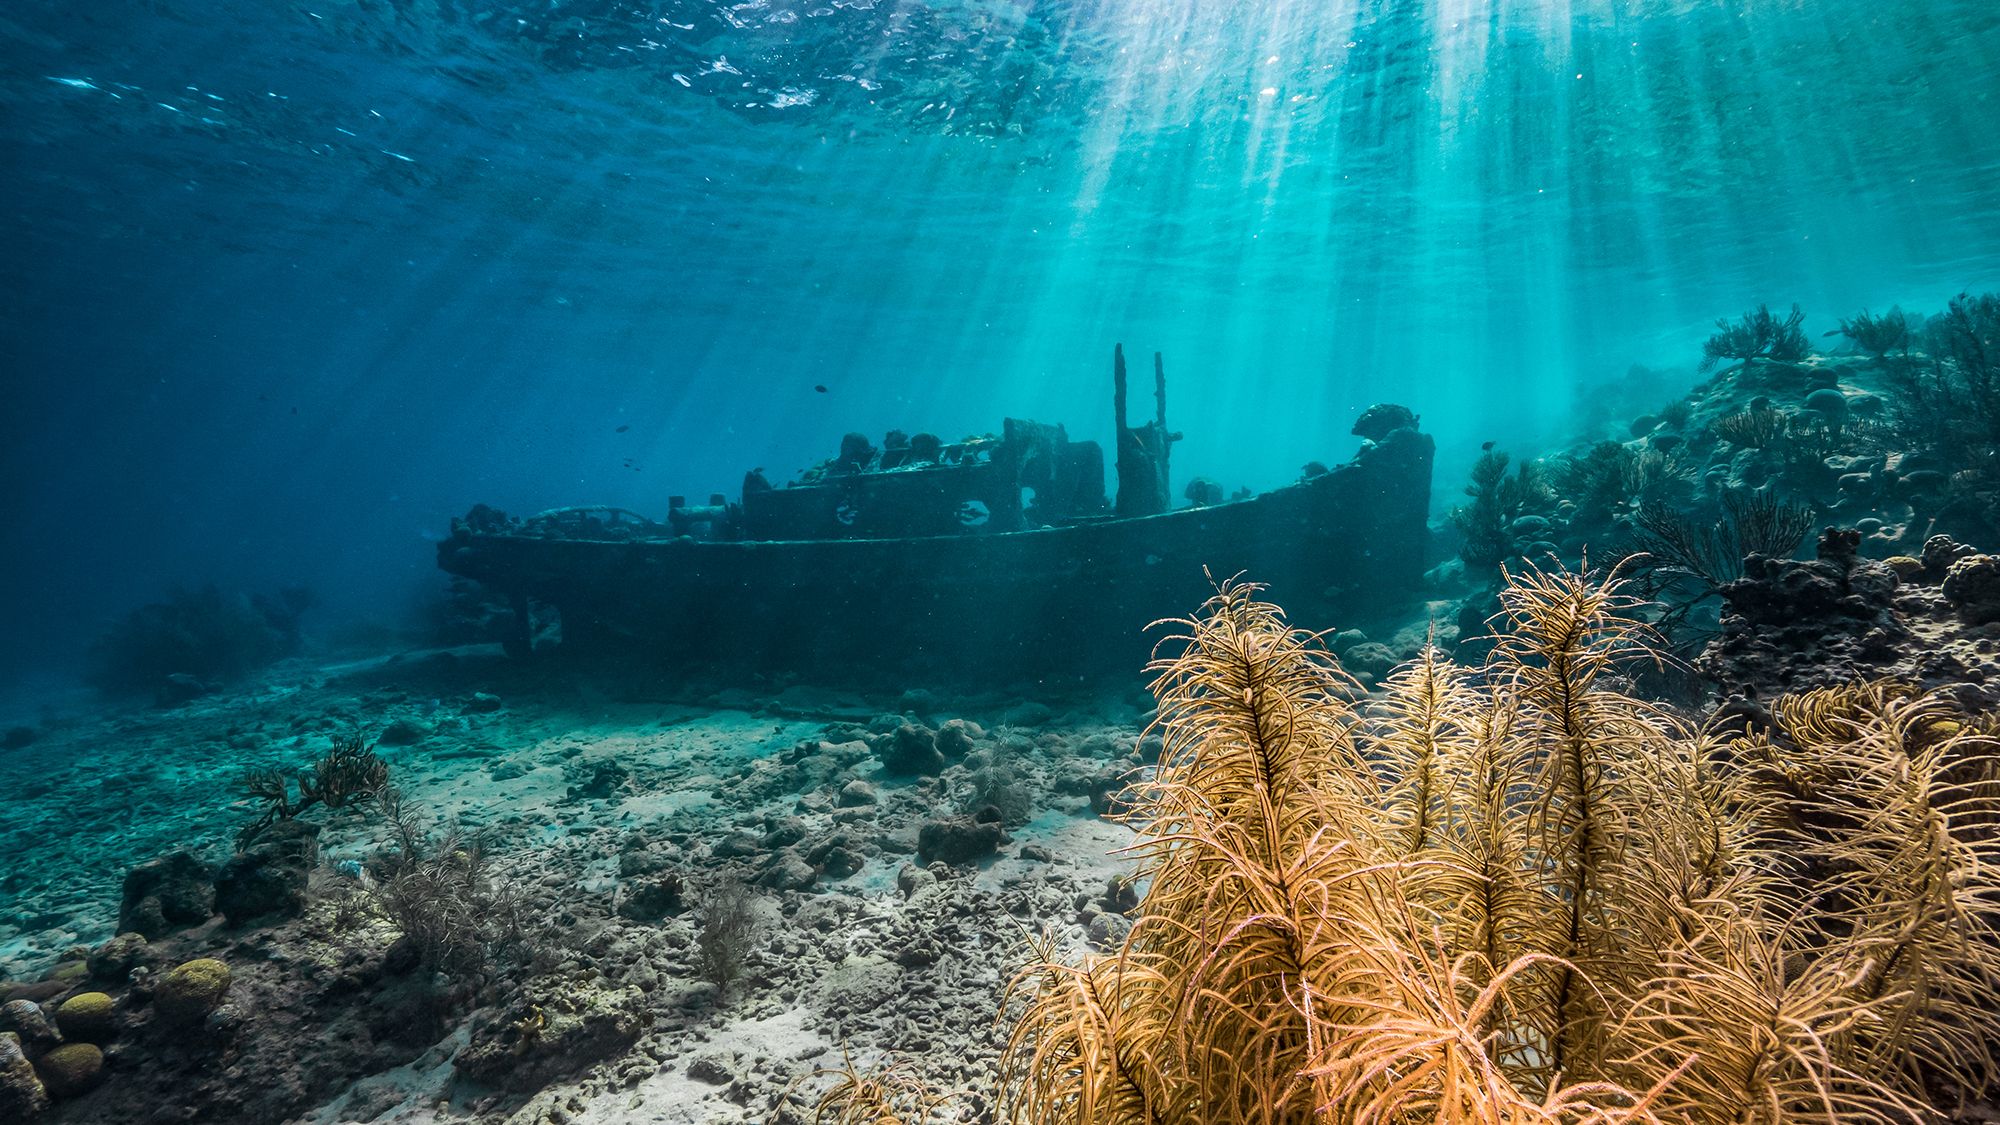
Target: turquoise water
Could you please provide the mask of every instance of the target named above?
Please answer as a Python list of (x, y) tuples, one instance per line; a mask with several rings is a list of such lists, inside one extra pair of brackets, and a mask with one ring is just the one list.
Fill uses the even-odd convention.
[(1522, 449), (1575, 430), (1579, 408), (1616, 397), (1637, 409), (1685, 390), (1708, 323), (1761, 301), (1803, 304), (1815, 334), (1862, 306), (1922, 306), (2000, 282), (2000, 9), (1986, 0), (1517, 0), (1012, 3), (192, 3), (104, 6), (22, 0), (0, 14), (0, 138), (8, 155), (0, 339), (8, 386), (0, 427), (6, 663), (18, 672), (64, 666), (102, 622), (175, 582), (314, 585), (329, 621), (390, 614), (435, 578), (428, 539), (476, 500), (518, 511), (599, 501), (657, 513), (669, 493), (733, 492), (748, 466), (782, 476), (831, 454), (844, 430), (985, 431), (1007, 414), (1069, 423), (1073, 436), (1110, 439), (1110, 346), (1166, 353), (1177, 473), (1266, 488), (1353, 449), (1352, 416), (1381, 398), (1408, 403), (1439, 438), (1441, 499), (1486, 439)]

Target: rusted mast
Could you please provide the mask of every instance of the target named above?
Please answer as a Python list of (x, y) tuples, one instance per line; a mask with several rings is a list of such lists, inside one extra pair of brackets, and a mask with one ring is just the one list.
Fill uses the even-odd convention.
[(1114, 407), (1116, 427), (1116, 470), (1118, 486), (1114, 512), (1121, 517), (1154, 515), (1167, 511), (1171, 504), (1167, 476), (1167, 454), (1174, 436), (1167, 431), (1165, 421), (1165, 385), (1162, 356), (1155, 352), (1156, 418), (1137, 428), (1128, 425), (1127, 400), (1127, 373), (1121, 345), (1114, 345)]

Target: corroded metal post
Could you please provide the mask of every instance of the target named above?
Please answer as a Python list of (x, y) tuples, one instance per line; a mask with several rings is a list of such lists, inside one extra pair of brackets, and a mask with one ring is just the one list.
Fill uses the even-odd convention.
[(1115, 509), (1118, 516), (1147, 516), (1165, 512), (1172, 506), (1167, 466), (1171, 443), (1179, 437), (1167, 430), (1165, 419), (1165, 383), (1162, 354), (1155, 352), (1156, 419), (1139, 427), (1128, 426), (1127, 395), (1127, 373), (1121, 345), (1114, 346), (1114, 406), (1116, 429), (1116, 468), (1118, 485)]
[(1180, 439), (1180, 435), (1168, 431), (1166, 415), (1166, 387), (1162, 352), (1156, 351), (1154, 357), (1155, 376), (1156, 410), (1154, 451), (1157, 458), (1158, 491), (1161, 498), (1161, 507), (1164, 511), (1172, 506), (1172, 496), (1169, 467), (1172, 443)]

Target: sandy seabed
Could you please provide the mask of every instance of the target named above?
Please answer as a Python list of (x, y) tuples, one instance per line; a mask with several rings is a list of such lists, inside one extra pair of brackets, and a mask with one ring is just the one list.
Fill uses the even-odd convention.
[[(35, 742), (0, 756), (0, 853), (14, 858), (0, 879), (0, 990), (54, 1007), (65, 994), (100, 989), (116, 997), (119, 1016), (96, 1088), (56, 1103), (45, 1121), (358, 1122), (362, 1121), (693, 1122), (759, 1120), (808, 1102), (831, 1066), (905, 1059), (977, 1117), (994, 1091), (1005, 981), (1027, 957), (1027, 936), (1050, 927), (1077, 948), (1123, 936), (1116, 877), (1132, 871), (1131, 830), (1099, 814), (1141, 759), (1144, 693), (1063, 709), (997, 696), (949, 701), (916, 691), (885, 700), (814, 689), (618, 692), (552, 666), (520, 667), (479, 647), (332, 663), (290, 662), (249, 686), (172, 709), (81, 710), (45, 716)], [(490, 878), (522, 920), (522, 941), (477, 979), (448, 981), (398, 963), (395, 927), (366, 908), (369, 864), (391, 837), (378, 809), (313, 810), (302, 818), (324, 824), (305, 914), (233, 926), (220, 917), (160, 936), (128, 961), (91, 970), (86, 955), (119, 929), (121, 886), (131, 869), (183, 849), (219, 865), (257, 809), (237, 784), (251, 767), (301, 768), (351, 730), (375, 740), (397, 790), (428, 826), (462, 825), (487, 850)], [(726, 878), (749, 884), (759, 924), (742, 980), (723, 998), (698, 969), (699, 888)], [(195, 956), (221, 958), (234, 974), (225, 1007), (202, 1036), (167, 1035), (146, 1006), (146, 979)], [(928, 821), (967, 826), (986, 805), (1007, 805), (1006, 841), (978, 858), (920, 863), (918, 836)], [(936, 742), (945, 764), (936, 775), (893, 775), (884, 765), (899, 739)], [(666, 879), (686, 887), (686, 902), (658, 906), (643, 893)], [(548, 1021), (549, 1032), (520, 1041), (529, 1020)]]

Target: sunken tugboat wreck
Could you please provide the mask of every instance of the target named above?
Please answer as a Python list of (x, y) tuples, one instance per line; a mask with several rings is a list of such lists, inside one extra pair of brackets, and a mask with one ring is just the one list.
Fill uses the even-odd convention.
[(1247, 571), (1279, 593), (1302, 624), (1324, 626), (1369, 617), (1415, 590), (1423, 570), (1434, 443), (1404, 406), (1372, 406), (1352, 428), (1364, 441), (1353, 460), (1333, 468), (1313, 463), (1293, 485), (1224, 500), (1215, 486), (1199, 479), (1184, 490), (1189, 506), (1173, 509), (1168, 462), (1178, 435), (1166, 427), (1164, 367), (1154, 355), (1154, 418), (1130, 426), (1123, 348), (1114, 351), (1115, 497), (1106, 498), (1103, 452), (1095, 442), (1069, 440), (1062, 426), (1007, 418), (1001, 433), (948, 444), (929, 434), (890, 433), (880, 449), (860, 433), (846, 436), (839, 456), (779, 488), (752, 470), (736, 503), (716, 494), (703, 506), (672, 497), (663, 523), (619, 508), (565, 508), (518, 520), (482, 504), (454, 524), (437, 551), (442, 570), (481, 583), (514, 607), (511, 653), (532, 652), (531, 607), (548, 606), (559, 616), (561, 649), (568, 654), (741, 674), (791, 669), (819, 682), (880, 680), (935, 682), (1010, 675), (1071, 680), (1130, 675), (1149, 653), (1148, 624), (1199, 606), (1220, 578)]

